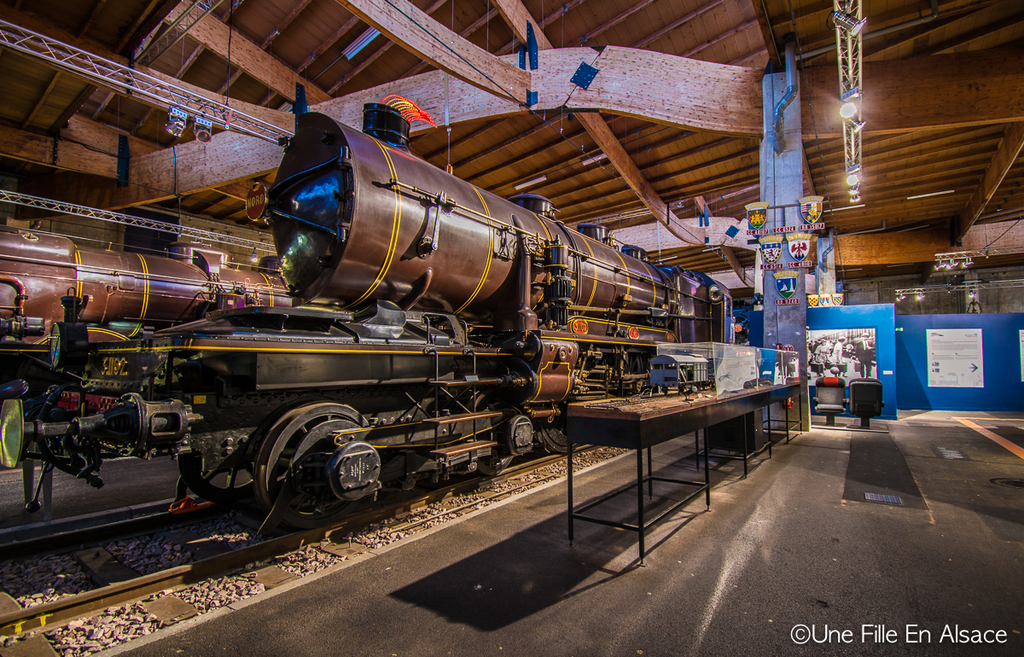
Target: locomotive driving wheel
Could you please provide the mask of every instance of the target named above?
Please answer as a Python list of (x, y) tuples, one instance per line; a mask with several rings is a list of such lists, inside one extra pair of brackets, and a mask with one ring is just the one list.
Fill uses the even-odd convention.
[(256, 499), (262, 510), (268, 513), (268, 525), (273, 526), (280, 522), (294, 528), (303, 529), (326, 525), (344, 516), (356, 502), (339, 498), (333, 494), (327, 481), (325, 464), (340, 444), (362, 431), (358, 413), (348, 406), (329, 402), (315, 402), (294, 409), (284, 414), (269, 429), (261, 442), (254, 461), (254, 490)]
[(177, 456), (179, 474), (189, 490), (205, 500), (217, 503), (228, 504), (247, 498), (253, 494), (253, 481), (250, 472), (240, 464), (232, 465), (225, 465), (212, 469), (203, 469), (202, 457), (198, 454), (185, 454)]

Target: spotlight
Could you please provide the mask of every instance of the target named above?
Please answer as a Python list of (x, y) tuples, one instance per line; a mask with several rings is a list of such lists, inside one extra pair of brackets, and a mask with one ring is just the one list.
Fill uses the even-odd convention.
[(209, 143), (212, 137), (212, 131), (213, 125), (211, 120), (201, 115), (195, 117), (193, 129), (196, 140), (202, 143)]
[(858, 191), (857, 193), (851, 194), (850, 202), (855, 204), (861, 202), (861, 198)]
[(181, 136), (185, 129), (188, 118), (188, 114), (183, 110), (177, 107), (171, 107), (169, 111), (168, 118), (165, 127), (167, 132), (176, 138)]
[(923, 299), (924, 297), (924, 296), (923, 292), (919, 292), (918, 294), (917, 292), (916, 299), (919, 301)]
[(834, 10), (831, 15), (833, 20), (837, 26), (848, 32), (849, 36), (857, 36), (863, 29), (866, 23), (867, 18), (857, 21), (856, 18), (845, 11), (838, 10)]
[(864, 121), (851, 120), (851, 124), (853, 128), (854, 133), (860, 133), (865, 125)]
[(257, 252), (256, 252), (255, 248), (254, 248), (251, 254), (250, 259), (251, 263), (255, 264), (258, 260)]
[(860, 97), (859, 87), (854, 87), (841, 93), (840, 99), (843, 104), (840, 109), (840, 116), (844, 119), (850, 119), (856, 115), (858, 111), (857, 103), (853, 101)]

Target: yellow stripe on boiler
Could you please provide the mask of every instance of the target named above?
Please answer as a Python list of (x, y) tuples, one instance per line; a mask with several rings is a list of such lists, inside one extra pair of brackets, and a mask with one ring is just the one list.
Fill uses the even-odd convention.
[[(490, 265), (493, 258), (493, 236), (494, 230), (488, 221), (487, 229), (488, 233), (488, 247), (485, 256), (485, 264), (483, 272), (479, 281), (473, 292), (464, 304), (454, 311), (460, 313), (476, 298), (486, 281), (489, 274)], [(485, 215), (490, 220), (492, 218), (485, 200), (478, 189), (473, 186), (473, 190), (478, 197), (482, 205)]]
[[(401, 220), (401, 197), (399, 188), (396, 184), (393, 189), (395, 202), (393, 215), (392, 228), (388, 250), (380, 271), (368, 290), (345, 308), (351, 308), (365, 300), (374, 292), (386, 276), (394, 257)], [(398, 177), (392, 160), (385, 146), (378, 141), (374, 140), (384, 156), (391, 176), (391, 180), (398, 181)]]

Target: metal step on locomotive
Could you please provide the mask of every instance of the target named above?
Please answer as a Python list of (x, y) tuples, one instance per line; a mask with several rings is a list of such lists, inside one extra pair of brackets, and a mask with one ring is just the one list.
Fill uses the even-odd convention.
[[(95, 482), (103, 457), (175, 455), (183, 479), (196, 494), (216, 502), (253, 494), (267, 516), (264, 526), (308, 527), (333, 521), (362, 500), (466, 472), (498, 473), (515, 457), (534, 450), (565, 451), (565, 406), (572, 401), (636, 394), (648, 383), (648, 365), (661, 343), (731, 339), (729, 292), (701, 274), (651, 264), (639, 248), (617, 248), (601, 226), (582, 226), (580, 233), (555, 220), (552, 203), (534, 194), (501, 199), (413, 156), (407, 149), (409, 123), (391, 107), (372, 103), (365, 108), (363, 133), (318, 113), (300, 114), (296, 134), (288, 141), (266, 208), (284, 279), (297, 307), (251, 307), (222, 310), (137, 340), (113, 343), (67, 340), (74, 326), (58, 322), (51, 333), (52, 365), (82, 376), (25, 403), (23, 427), (5, 437), (6, 460), (33, 457)], [(61, 408), (58, 399), (74, 393), (74, 408)]]

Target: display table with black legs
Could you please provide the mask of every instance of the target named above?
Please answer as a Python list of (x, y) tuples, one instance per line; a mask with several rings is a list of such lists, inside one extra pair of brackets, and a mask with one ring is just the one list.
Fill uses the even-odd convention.
[[(678, 395), (656, 396), (648, 398), (610, 399), (569, 404), (567, 415), (568, 463), (568, 532), (571, 545), (574, 540), (574, 521), (579, 520), (637, 532), (639, 536), (639, 557), (641, 565), (646, 555), (645, 536), (647, 529), (702, 493), (709, 509), (710, 505), (710, 477), (708, 467), (708, 427), (725, 423), (800, 394), (800, 383), (795, 381), (787, 384), (759, 387), (734, 393), (721, 397), (704, 397), (688, 400)], [(573, 446), (583, 444), (624, 448), (636, 451), (636, 480), (577, 508), (573, 505)], [(698, 438), (698, 452), (703, 451), (705, 472), (703, 480), (688, 480), (653, 477), (651, 447), (692, 433)], [(643, 489), (646, 482), (649, 496), (653, 496), (653, 484), (656, 480), (693, 488), (689, 495), (652, 519), (645, 519)], [(614, 497), (635, 489), (637, 497), (637, 523), (625, 523), (584, 515), (585, 512)], [(699, 451), (699, 431), (704, 429), (704, 449)], [(643, 453), (647, 450), (647, 470), (645, 475)], [(744, 453), (744, 470), (746, 475), (746, 453)], [(771, 443), (769, 427), (768, 450)]]

